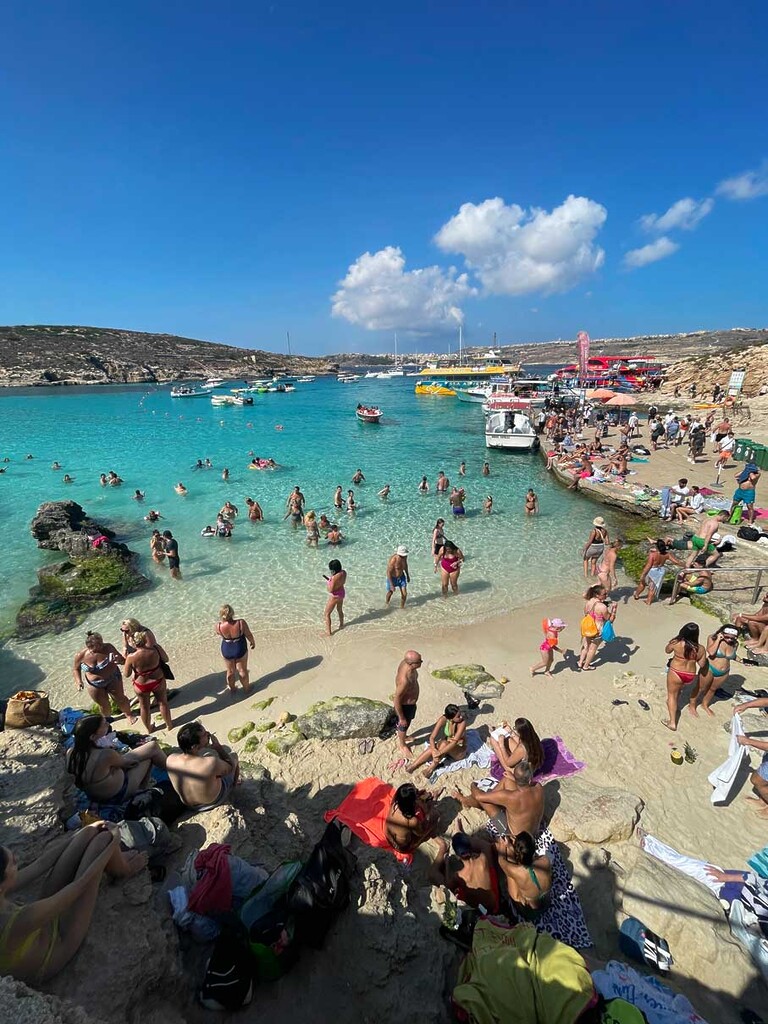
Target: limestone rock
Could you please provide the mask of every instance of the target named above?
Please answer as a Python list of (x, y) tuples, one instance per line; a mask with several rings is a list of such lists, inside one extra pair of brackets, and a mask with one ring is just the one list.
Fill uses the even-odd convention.
[(254, 735), (249, 735), (243, 747), (243, 753), (247, 754), (255, 751), (260, 743), (260, 739)]
[(302, 741), (303, 737), (300, 733), (294, 730), (290, 730), (279, 734), (267, 741), (265, 745), (267, 750), (271, 753), (277, 756), (282, 756)]
[(15, 853), (23, 862), (38, 853), (41, 845), (48, 837), (61, 832), (58, 811), (64, 803), (64, 792), (71, 782), (71, 778), (65, 774), (61, 748), (53, 731), (39, 727), (0, 732), (0, 807), (0, 845), (12, 845)]
[(489, 697), (499, 697), (504, 693), (503, 685), (485, 670), (484, 666), (477, 664), (452, 665), (431, 671), (434, 677), (447, 680), (454, 683), (458, 687), (476, 696)]
[(327, 739), (348, 739), (380, 736), (395, 717), (392, 707), (382, 702), (360, 697), (350, 696), (341, 697), (335, 696), (327, 701), (317, 703), (311, 707), (293, 723), (295, 730), (308, 739), (316, 738)]
[(261, 723), (255, 727), (255, 731), (260, 733), (269, 731), (276, 727), (276, 723), (272, 721), (264, 723)]
[(246, 722), (241, 726), (230, 729), (227, 735), (230, 743), (236, 743), (248, 736), (255, 728), (255, 723), (251, 722)]
[(15, 1024), (102, 1024), (105, 1018), (89, 1015), (80, 1007), (30, 988), (25, 984), (8, 976), (0, 976), (0, 1020)]
[(580, 841), (595, 844), (630, 839), (643, 807), (643, 800), (626, 790), (612, 787), (599, 787), (581, 778), (572, 777), (559, 780), (557, 790), (552, 783), (545, 787), (548, 804), (556, 791), (559, 802), (550, 821), (550, 828), (555, 838), (560, 842)]

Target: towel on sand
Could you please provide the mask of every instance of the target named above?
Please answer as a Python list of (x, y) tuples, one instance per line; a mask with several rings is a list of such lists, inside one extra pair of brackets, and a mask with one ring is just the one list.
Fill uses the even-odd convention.
[(436, 769), (429, 777), (429, 782), (434, 783), (441, 776), (447, 773), (452, 773), (470, 767), (478, 767), (486, 769), (490, 766), (493, 755), (491, 748), (483, 742), (478, 730), (468, 729), (466, 733), (466, 753), (464, 758), (459, 760), (447, 760)]
[(368, 846), (389, 850), (397, 859), (406, 864), (410, 864), (413, 859), (412, 854), (400, 852), (392, 846), (387, 838), (385, 825), (396, 789), (377, 777), (371, 777), (357, 782), (339, 807), (324, 814), (324, 820), (329, 823), (335, 819), (348, 826), (353, 833)]
[[(541, 767), (534, 777), (537, 782), (543, 784), (555, 778), (562, 778), (578, 773), (586, 767), (586, 763), (576, 759), (566, 746), (560, 736), (542, 739), (542, 747), (544, 755), (544, 760)], [(503, 776), (504, 772), (503, 766), (493, 754), (491, 770), (491, 775), (499, 781)]]
[(724, 803), (728, 798), (737, 781), (742, 763), (745, 757), (749, 759), (749, 753), (747, 748), (739, 744), (738, 738), (745, 735), (740, 715), (734, 714), (732, 720), (728, 756), (726, 760), (709, 775), (708, 779), (714, 790), (710, 798), (712, 804)]

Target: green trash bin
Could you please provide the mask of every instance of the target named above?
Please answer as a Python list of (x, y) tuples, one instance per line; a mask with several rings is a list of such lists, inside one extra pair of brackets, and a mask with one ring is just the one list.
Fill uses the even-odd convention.
[(765, 445), (754, 443), (752, 446), (752, 456), (751, 461), (755, 463), (759, 469), (768, 470), (768, 449)]
[(737, 438), (734, 454), (735, 461), (744, 462), (750, 461), (752, 453), (755, 444), (749, 439), (741, 438)]

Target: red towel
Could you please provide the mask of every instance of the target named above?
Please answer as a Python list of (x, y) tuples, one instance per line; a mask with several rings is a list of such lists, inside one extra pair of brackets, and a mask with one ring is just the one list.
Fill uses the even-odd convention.
[(195, 870), (203, 873), (189, 895), (188, 908), (192, 912), (203, 915), (230, 910), (232, 905), (232, 884), (228, 858), (232, 846), (224, 844), (211, 844), (206, 848), (201, 850), (194, 862)]
[(412, 854), (402, 852), (395, 849), (387, 839), (385, 824), (396, 789), (377, 777), (370, 777), (355, 784), (350, 792), (339, 807), (324, 814), (325, 822), (330, 822), (336, 818), (351, 829), (354, 834), (369, 846), (388, 850), (394, 854), (397, 859), (406, 864), (410, 864), (413, 859)]

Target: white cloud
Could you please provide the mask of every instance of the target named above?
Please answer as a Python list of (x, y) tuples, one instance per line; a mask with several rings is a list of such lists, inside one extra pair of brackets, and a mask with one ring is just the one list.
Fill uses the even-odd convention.
[(764, 161), (758, 170), (750, 170), (736, 176), (726, 179), (718, 184), (716, 193), (732, 200), (749, 200), (768, 195), (768, 161)]
[(563, 203), (550, 212), (537, 208), (526, 210), (516, 204), (507, 205), (499, 196), (477, 204), (467, 203), (436, 233), (435, 242), (443, 251), (463, 254), (468, 267), (475, 272), (487, 294), (519, 295), (539, 291), (546, 293), (565, 291), (599, 268), (604, 262), (605, 251), (594, 244), (594, 239), (606, 220), (607, 212), (603, 206), (587, 198), (570, 195)]
[(644, 246), (627, 252), (623, 258), (624, 266), (628, 268), (639, 268), (663, 259), (673, 254), (679, 249), (679, 245), (667, 237), (664, 236)]
[(458, 303), (477, 292), (471, 285), (466, 274), (458, 274), (454, 268), (445, 269), (435, 266), (405, 271), (405, 256), (399, 247), (388, 246), (374, 253), (366, 252), (351, 265), (332, 298), (332, 314), (370, 330), (407, 330), (417, 332), (427, 332), (455, 326), (463, 322), (463, 313)]
[(660, 215), (654, 214), (643, 215), (640, 219), (640, 225), (645, 231), (662, 234), (675, 229), (690, 230), (696, 227), (699, 222), (710, 213), (714, 205), (714, 200), (710, 198), (699, 200), (687, 197), (679, 200), (675, 203), (664, 213)]

